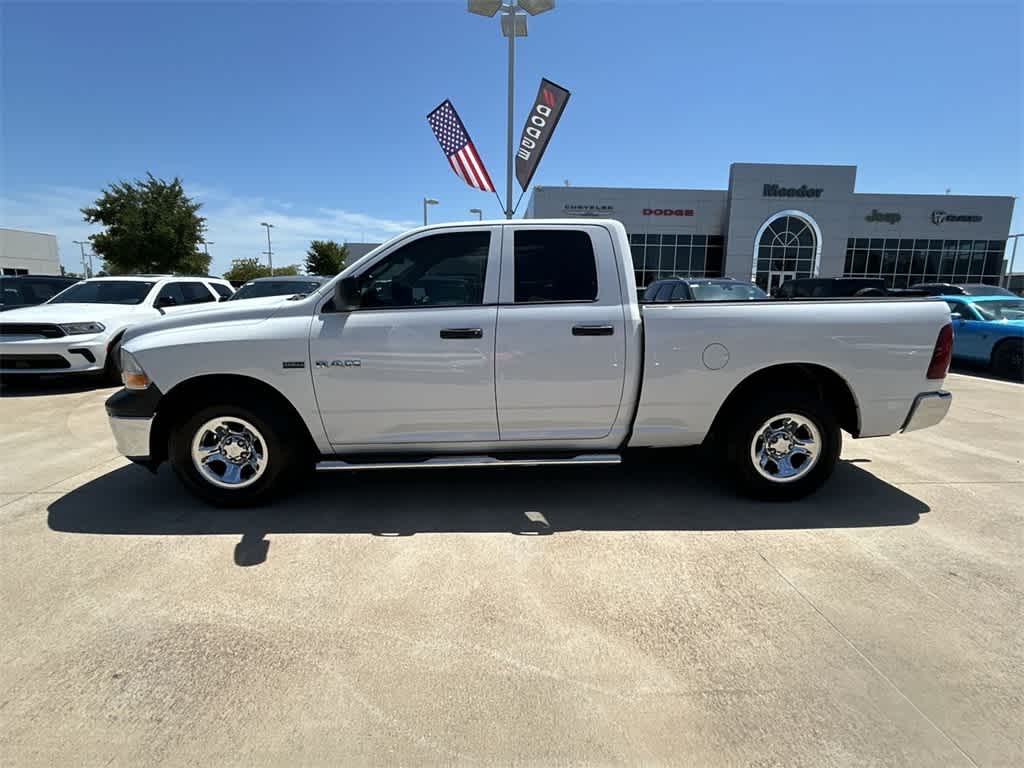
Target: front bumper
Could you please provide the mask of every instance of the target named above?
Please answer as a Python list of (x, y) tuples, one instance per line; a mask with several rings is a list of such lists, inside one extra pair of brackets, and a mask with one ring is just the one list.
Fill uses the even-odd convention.
[(50, 339), (20, 339), (9, 337), (0, 342), (0, 371), (4, 374), (40, 374), (90, 372), (102, 371), (105, 365), (109, 340), (106, 336), (66, 336)]
[(162, 397), (160, 390), (155, 385), (151, 385), (144, 390), (134, 390), (122, 389), (112, 395), (105, 404), (111, 429), (119, 452), (131, 460), (143, 463), (151, 457), (151, 435), (157, 407)]
[(906, 432), (927, 428), (935, 425), (942, 421), (949, 409), (952, 401), (952, 394), (944, 391), (921, 393), (916, 397), (901, 431)]
[(118, 417), (107, 414), (118, 451), (123, 455), (132, 460), (147, 460), (150, 456), (150, 436), (153, 418), (139, 417)]

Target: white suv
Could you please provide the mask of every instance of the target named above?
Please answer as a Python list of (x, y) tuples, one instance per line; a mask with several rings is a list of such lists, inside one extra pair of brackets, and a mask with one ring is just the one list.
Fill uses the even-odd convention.
[(112, 383), (119, 381), (119, 357), (116, 350), (124, 331), (130, 326), (171, 313), (188, 312), (213, 307), (215, 303), (232, 296), (233, 290), (229, 282), (219, 277), (131, 276), (95, 278), (74, 284), (41, 305), (8, 311), (0, 317), (0, 374), (51, 374), (85, 372), (105, 373)]

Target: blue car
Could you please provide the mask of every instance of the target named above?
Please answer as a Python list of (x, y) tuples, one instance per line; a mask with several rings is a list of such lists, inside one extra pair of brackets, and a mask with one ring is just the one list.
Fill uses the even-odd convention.
[(953, 358), (986, 365), (997, 375), (1016, 381), (1024, 381), (1024, 299), (1002, 295), (946, 295), (941, 297), (950, 307), (954, 333)]

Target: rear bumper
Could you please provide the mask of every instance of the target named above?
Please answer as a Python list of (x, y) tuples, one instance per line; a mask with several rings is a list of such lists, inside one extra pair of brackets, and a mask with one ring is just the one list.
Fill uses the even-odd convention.
[(949, 409), (952, 401), (952, 394), (944, 391), (921, 393), (916, 397), (901, 431), (906, 432), (927, 428), (935, 425), (942, 421)]

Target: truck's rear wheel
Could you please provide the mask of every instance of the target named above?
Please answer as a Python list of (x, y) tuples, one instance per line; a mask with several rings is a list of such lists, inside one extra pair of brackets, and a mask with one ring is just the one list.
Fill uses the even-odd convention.
[(992, 371), (998, 376), (1015, 381), (1024, 381), (1024, 340), (1016, 339), (1008, 339), (999, 343), (993, 352), (991, 362)]
[(769, 395), (738, 412), (731, 421), (726, 446), (727, 455), (743, 492), (756, 498), (772, 501), (794, 500), (807, 495), (821, 486), (833, 472), (841, 450), (841, 431), (831, 410), (818, 399), (810, 395), (777, 393)]
[(176, 474), (190, 491), (203, 500), (218, 506), (233, 507), (255, 505), (266, 501), (282, 488), (301, 458), (285, 441), (289, 426), (279, 417), (260, 408), (225, 404), (205, 407), (184, 421), (171, 432), (169, 447), (169, 457)]

